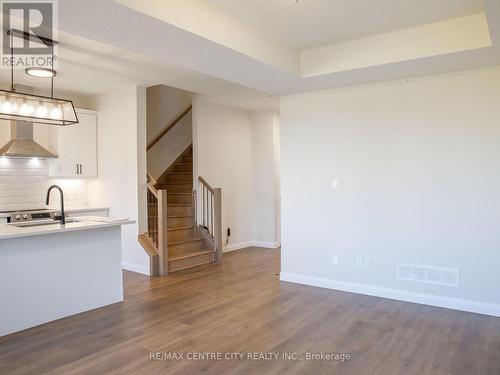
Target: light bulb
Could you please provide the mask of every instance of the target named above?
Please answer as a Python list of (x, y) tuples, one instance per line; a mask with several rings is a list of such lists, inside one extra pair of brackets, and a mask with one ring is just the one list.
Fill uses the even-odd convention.
[(29, 116), (33, 111), (33, 107), (30, 105), (26, 103), (23, 103), (20, 109), (20, 114), (24, 116)]
[(61, 117), (61, 112), (59, 108), (56, 107), (51, 111), (50, 116), (51, 118), (56, 119), (60, 119)]
[(47, 113), (47, 109), (44, 105), (40, 105), (37, 109), (36, 113), (37, 117), (45, 117)]
[(2, 111), (5, 113), (11, 113), (12, 111), (12, 106), (11, 102), (7, 100), (7, 102), (6, 100), (2, 106)]
[(40, 160), (37, 158), (32, 158), (30, 161), (31, 166), (36, 166), (40, 165)]

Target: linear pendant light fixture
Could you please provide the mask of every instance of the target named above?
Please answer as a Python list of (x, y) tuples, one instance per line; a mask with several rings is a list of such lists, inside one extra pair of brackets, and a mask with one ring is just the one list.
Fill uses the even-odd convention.
[(54, 61), (54, 49), (55, 41), (19, 30), (11, 29), (6, 32), (11, 38), (11, 85), (10, 90), (0, 90), (0, 119), (19, 121), (25, 121), (34, 123), (63, 126), (75, 124), (79, 122), (72, 101), (66, 99), (54, 98), (53, 94), (54, 90), (54, 82), (55, 70), (46, 68), (28, 68), (25, 72), (31, 76), (47, 78), (51, 77), (51, 93), (50, 97), (27, 94), (15, 91), (14, 87), (13, 38), (16, 37), (44, 44), (52, 48), (52, 66)]

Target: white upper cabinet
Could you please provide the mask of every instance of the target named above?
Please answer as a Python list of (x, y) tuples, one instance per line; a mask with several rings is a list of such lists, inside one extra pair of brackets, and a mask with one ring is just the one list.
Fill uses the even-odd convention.
[(51, 128), (51, 138), (53, 139), (54, 149), (58, 156), (58, 158), (51, 161), (50, 166), (50, 177), (74, 177), (78, 178), (91, 177), (97, 177), (98, 173), (97, 134), (97, 112), (88, 110), (77, 109), (76, 111), (79, 120), (78, 124), (66, 126), (56, 126)]

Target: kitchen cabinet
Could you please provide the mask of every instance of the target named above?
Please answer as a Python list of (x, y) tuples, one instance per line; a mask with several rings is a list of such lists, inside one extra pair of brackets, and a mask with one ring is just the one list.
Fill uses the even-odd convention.
[(79, 120), (78, 124), (67, 126), (59, 126), (51, 128), (51, 137), (54, 150), (59, 157), (51, 161), (50, 166), (50, 177), (73, 177), (78, 178), (97, 177), (98, 173), (97, 134), (97, 112), (88, 110), (77, 109), (76, 111)]
[(12, 228), (4, 225), (0, 230), (0, 273), (1, 277), (0, 288), (1, 303), (0, 314), (0, 336), (6, 335), (68, 316), (123, 301), (123, 289), (121, 225), (134, 223), (130, 221), (112, 222), (98, 222), (89, 220), (75, 223), (45, 225), (28, 228)]

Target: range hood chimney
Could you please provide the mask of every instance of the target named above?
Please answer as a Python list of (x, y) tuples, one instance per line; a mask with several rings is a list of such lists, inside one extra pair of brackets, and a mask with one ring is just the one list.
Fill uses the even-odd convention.
[[(34, 141), (33, 134), (33, 123), (21, 121), (11, 121), (11, 140), (4, 146), (0, 150), (0, 156), (23, 158), (57, 158), (57, 155), (55, 155)], [(26, 86), (16, 85), (16, 91), (30, 94), (33, 93), (33, 88)]]

